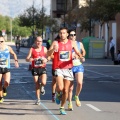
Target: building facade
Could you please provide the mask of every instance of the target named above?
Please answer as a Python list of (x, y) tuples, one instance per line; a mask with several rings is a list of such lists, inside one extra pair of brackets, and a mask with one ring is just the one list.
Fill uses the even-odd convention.
[[(97, 24), (95, 24), (94, 29), (94, 35), (95, 37), (105, 39), (106, 43), (105, 41), (105, 53), (107, 54), (109, 43), (109, 38), (111, 35), (114, 39), (116, 43), (115, 53), (117, 53), (117, 50), (120, 49), (120, 32), (119, 34), (120, 28), (120, 14), (118, 14), (117, 16), (116, 14), (116, 19), (114, 21), (110, 21), (109, 24), (109, 30), (106, 23), (103, 25), (102, 29), (102, 31), (100, 26), (97, 22)], [(57, 19), (59, 21), (59, 25), (63, 25), (65, 21), (64, 20), (65, 15), (67, 12), (68, 7), (72, 7), (73, 10), (74, 8), (75, 10), (76, 6), (80, 8), (85, 6), (87, 6), (87, 4), (86, 0), (51, 0), (51, 17)], [(87, 31), (80, 32), (80, 25), (81, 24), (77, 23), (76, 28), (77, 36), (77, 40), (80, 41), (82, 40), (82, 38), (89, 36), (89, 31), (85, 32)]]

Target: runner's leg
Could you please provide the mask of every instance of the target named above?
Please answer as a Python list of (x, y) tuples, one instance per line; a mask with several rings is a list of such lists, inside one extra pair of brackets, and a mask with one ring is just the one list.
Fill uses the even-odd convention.
[(54, 76), (52, 76), (52, 101), (54, 102), (55, 101), (55, 97), (56, 87), (56, 77)]
[(45, 90), (44, 87), (46, 84), (47, 79), (47, 75), (46, 74), (42, 74), (40, 77), (41, 80), (40, 89), (41, 94), (44, 95), (45, 94)]
[(68, 92), (70, 87), (71, 81), (69, 80), (65, 80), (64, 78), (64, 87), (62, 96), (61, 107), (65, 107), (64, 106), (68, 97)]
[(35, 84), (36, 95), (37, 99), (40, 99), (40, 87), (38, 79), (38, 76), (33, 76), (33, 77)]
[(73, 90), (74, 86), (73, 82), (71, 82), (70, 85), (68, 96), (68, 110), (73, 110), (72, 101)]
[(80, 73), (76, 73), (75, 76), (77, 82), (76, 91), (76, 96), (80, 96), (79, 95), (82, 89), (83, 79), (83, 72), (78, 72)]
[(3, 88), (3, 96), (6, 96), (7, 94), (7, 87), (8, 87), (10, 83), (10, 79), (11, 75), (10, 72), (6, 72), (8, 73), (3, 74), (4, 83)]

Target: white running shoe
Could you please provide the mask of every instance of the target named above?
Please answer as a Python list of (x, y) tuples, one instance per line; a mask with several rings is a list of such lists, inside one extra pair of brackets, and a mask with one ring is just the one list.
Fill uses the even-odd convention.
[(35, 103), (36, 105), (40, 105), (40, 99), (37, 99)]

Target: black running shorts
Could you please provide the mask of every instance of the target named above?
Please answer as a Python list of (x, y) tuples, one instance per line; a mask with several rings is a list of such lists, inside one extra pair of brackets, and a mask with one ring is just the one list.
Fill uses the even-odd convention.
[(0, 74), (6, 74), (4, 73), (10, 72), (10, 69), (6, 68), (1, 68), (0, 66)]
[(46, 69), (47, 68), (33, 68), (32, 71), (31, 71), (33, 76), (41, 76), (43, 74), (47, 74)]
[(56, 71), (52, 69), (52, 76), (56, 77), (55, 72)]

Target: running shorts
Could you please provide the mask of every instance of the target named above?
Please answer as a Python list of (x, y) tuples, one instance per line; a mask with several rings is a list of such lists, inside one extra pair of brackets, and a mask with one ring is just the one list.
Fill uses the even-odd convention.
[(52, 76), (57, 76), (55, 74), (55, 70), (52, 69)]
[(78, 66), (73, 66), (72, 69), (73, 74), (80, 73), (78, 72), (83, 72), (84, 74), (84, 68), (82, 64)]
[(47, 74), (46, 68), (33, 68), (32, 71), (31, 71), (33, 76), (41, 76), (43, 74)]
[(72, 69), (56, 69), (55, 72), (56, 77), (59, 76), (64, 77), (62, 78), (68, 80), (73, 81), (74, 79)]
[(4, 73), (10, 72), (10, 69), (6, 68), (1, 68), (0, 66), (0, 74), (6, 74)]

